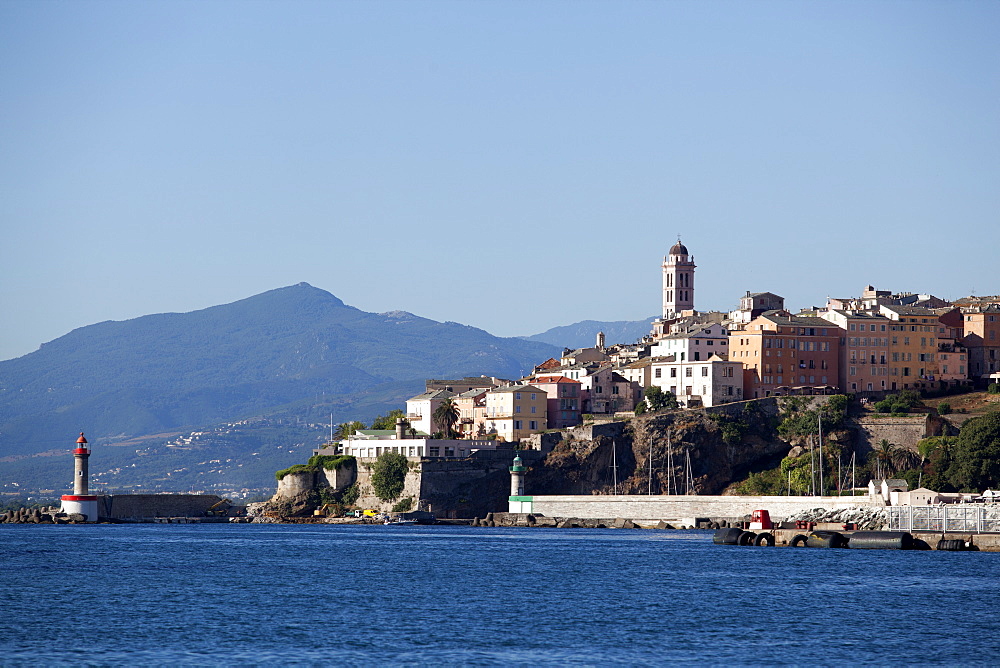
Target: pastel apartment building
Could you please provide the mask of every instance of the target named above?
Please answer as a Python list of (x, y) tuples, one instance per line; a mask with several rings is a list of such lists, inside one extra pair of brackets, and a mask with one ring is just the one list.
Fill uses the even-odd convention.
[(532, 385), (515, 385), (507, 387), (494, 389), (486, 393), (485, 412), (482, 419), (485, 433), (495, 433), (506, 442), (516, 442), (532, 433), (547, 429), (547, 408), (548, 396), (544, 390)]
[(823, 394), (838, 389), (841, 329), (829, 321), (815, 317), (792, 316), (769, 312), (751, 321), (744, 330), (734, 331), (729, 338), (730, 361), (742, 363), (744, 377), (743, 388), (744, 398), (748, 399), (795, 394)]
[(882, 391), (889, 389), (889, 348), (891, 320), (885, 316), (864, 312), (832, 310), (822, 314), (823, 319), (828, 320), (846, 332), (841, 341), (840, 378), (838, 385), (842, 390), (847, 392)]
[(693, 361), (682, 361), (672, 358), (658, 358), (651, 363), (652, 376), (651, 385), (659, 387), (674, 394), (680, 404), (689, 407), (703, 406), (710, 407), (743, 399), (743, 364), (731, 361), (720, 355), (714, 355), (707, 360)]
[(419, 432), (432, 435), (443, 430), (443, 426), (436, 423), (433, 416), (435, 412), (444, 400), (455, 396), (454, 392), (440, 389), (436, 390), (430, 390), (411, 398), (406, 401), (406, 416), (411, 426)]
[(474, 388), (454, 396), (453, 401), (459, 412), (459, 421), (455, 427), (461, 438), (473, 438), (485, 436), (485, 432), (480, 433), (478, 430), (482, 427), (486, 409), (486, 396), (487, 390), (483, 388)]
[(882, 304), (879, 312), (892, 321), (890, 325), (890, 355), (889, 368), (890, 390), (914, 389), (919, 390), (936, 388), (939, 381), (938, 356), (938, 342), (940, 322), (940, 314), (929, 308), (920, 307)]
[(987, 382), (994, 382), (1000, 379), (1000, 305), (994, 304), (979, 304), (962, 309), (964, 332), (963, 344), (968, 349), (970, 373), (971, 378)]
[(545, 392), (547, 399), (547, 429), (561, 429), (575, 426), (581, 424), (581, 411), (583, 394), (580, 381), (572, 379), (559, 375), (537, 376), (531, 380), (531, 385)]

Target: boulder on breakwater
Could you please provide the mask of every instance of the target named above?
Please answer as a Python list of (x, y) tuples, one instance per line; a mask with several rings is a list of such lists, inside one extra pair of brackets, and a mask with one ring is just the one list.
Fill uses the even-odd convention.
[(584, 518), (568, 518), (548, 517), (538, 514), (497, 512), (488, 514), (482, 519), (475, 519), (472, 526), (493, 527), (538, 527), (561, 528), (615, 528), (630, 529), (639, 528), (632, 520), (623, 518), (604, 519)]
[(60, 512), (59, 508), (50, 507), (46, 508), (22, 508), (6, 511), (0, 515), (0, 523), (23, 524), (56, 524), (83, 523), (86, 519), (84, 515), (76, 513), (69, 514)]
[(854, 524), (858, 530), (879, 530), (886, 526), (888, 520), (884, 509), (870, 506), (859, 506), (832, 510), (823, 508), (816, 508), (799, 511), (785, 518), (785, 522), (794, 522), (801, 521), (821, 523)]

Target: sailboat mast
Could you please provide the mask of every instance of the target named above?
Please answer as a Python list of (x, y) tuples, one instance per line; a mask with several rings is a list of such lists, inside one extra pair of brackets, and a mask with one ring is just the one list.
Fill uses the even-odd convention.
[(653, 460), (652, 453), (652, 437), (650, 434), (649, 441), (649, 472), (648, 491), (648, 495), (651, 495), (652, 489)]
[(818, 439), (819, 453), (818, 451), (819, 463), (820, 496), (825, 495), (823, 457), (822, 423), (821, 421), (822, 413), (820, 412), (817, 417), (818, 427)]
[(677, 490), (674, 478), (674, 468), (672, 454), (672, 446), (670, 436), (670, 431), (668, 428), (667, 435), (667, 495), (676, 494)]
[(613, 494), (616, 495), (618, 494), (617, 485), (617, 471), (616, 448), (616, 442), (612, 440), (613, 448), (613, 463), (612, 467), (613, 471)]

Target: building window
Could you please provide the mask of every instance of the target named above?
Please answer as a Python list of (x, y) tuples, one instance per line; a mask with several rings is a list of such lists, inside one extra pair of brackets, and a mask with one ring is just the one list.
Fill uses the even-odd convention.
[(661, 378), (661, 374), (662, 370), (661, 368), (658, 368), (654, 369), (654, 377), (657, 378)]
[(703, 367), (702, 368), (702, 373), (701, 375), (706, 378), (709, 374), (709, 370), (707, 366)]
[(534, 414), (538, 411), (536, 411), (536, 406), (532, 406), (530, 407), (530, 411), (533, 415)]
[(519, 420), (514, 420), (513, 423), (513, 428), (516, 430), (520, 430), (522, 427), (522, 422)]
[(529, 422), (530, 428), (532, 430), (536, 430), (537, 428), (537, 422), (533, 420)]
[(676, 367), (672, 367), (670, 370), (670, 377), (673, 378), (677, 377), (677, 371)]
[(685, 377), (690, 377), (694, 374), (692, 374), (692, 369), (691, 367), (687, 367), (685, 370)]
[(515, 392), (515, 400), (521, 400), (521, 393), (519, 392)]
[(517, 406), (515, 406), (515, 408), (514, 412), (516, 413), (520, 413), (521, 411), (521, 406), (519, 405)]

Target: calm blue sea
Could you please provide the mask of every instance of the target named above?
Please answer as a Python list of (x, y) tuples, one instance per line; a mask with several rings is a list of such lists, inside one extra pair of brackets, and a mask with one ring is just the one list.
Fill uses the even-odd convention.
[(757, 664), (1000, 665), (1000, 553), (895, 552), (714, 546), (709, 532), (356, 526), (210, 525), (0, 525), (0, 657), (2, 665), (458, 665), (584, 665)]

